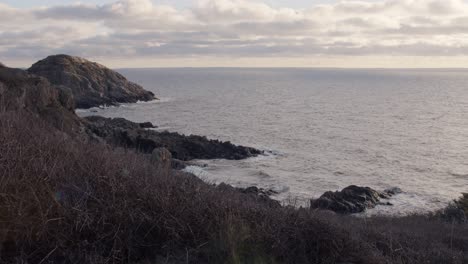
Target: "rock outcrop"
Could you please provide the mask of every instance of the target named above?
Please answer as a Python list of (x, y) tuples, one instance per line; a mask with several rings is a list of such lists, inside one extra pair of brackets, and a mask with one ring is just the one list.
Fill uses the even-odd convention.
[(262, 151), (253, 148), (241, 146), (236, 146), (229, 142), (223, 142), (216, 140), (210, 140), (205, 137), (192, 135), (187, 136), (176, 133), (166, 132), (158, 132), (153, 130), (143, 129), (146, 123), (140, 124), (131, 122), (122, 118), (116, 119), (107, 118), (96, 116), (84, 118), (88, 121), (87, 126), (91, 132), (103, 139), (110, 144), (126, 147), (135, 148), (145, 153), (152, 153), (154, 149), (163, 147), (168, 149), (171, 153), (173, 158), (185, 161), (196, 159), (223, 159), (238, 160), (262, 154)]
[(74, 110), (73, 98), (70, 90), (62, 86), (55, 86), (50, 84), (47, 79), (29, 74), (23, 70), (4, 67), (0, 67), (0, 106), (2, 111), (22, 111), (39, 117), (60, 130), (70, 134), (76, 135), (81, 133), (83, 127), (81, 123), (81, 119), (75, 115)]
[(352, 185), (345, 188), (341, 191), (334, 192), (330, 191), (325, 193), (317, 199), (311, 201), (310, 209), (319, 209), (330, 210), (342, 214), (348, 214), (364, 212), (367, 209), (374, 208), (377, 204), (392, 205), (388, 203), (380, 203), (381, 199), (387, 199), (393, 195), (402, 191), (397, 188), (391, 189), (387, 191), (381, 192), (372, 189), (368, 187), (360, 187)]
[(221, 183), (215, 187), (218, 188), (216, 189), (223, 191), (229, 191), (242, 193), (253, 199), (255, 199), (271, 207), (272, 207), (276, 208), (281, 207), (281, 203), (278, 201), (271, 198), (270, 196), (274, 195), (278, 193), (273, 190), (268, 190), (260, 188), (254, 186), (246, 188), (237, 188), (225, 183)]
[(34, 74), (47, 78), (51, 84), (64, 86), (70, 88), (75, 100), (75, 104), (77, 108), (87, 108), (96, 107), (102, 105), (114, 105), (120, 103), (134, 103), (138, 101), (147, 101), (154, 100), (155, 97), (153, 93), (145, 90), (139, 85), (129, 81), (122, 75), (99, 64), (77, 57), (65, 55), (54, 55), (37, 62), (28, 69), (28, 72)]

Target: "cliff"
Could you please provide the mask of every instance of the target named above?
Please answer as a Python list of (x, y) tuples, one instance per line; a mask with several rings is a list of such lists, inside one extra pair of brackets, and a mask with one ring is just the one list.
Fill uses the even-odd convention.
[(28, 72), (34, 74), (47, 78), (52, 84), (65, 86), (71, 89), (75, 102), (77, 108), (89, 108), (104, 105), (114, 105), (120, 103), (134, 103), (138, 101), (148, 101), (156, 99), (153, 93), (145, 90), (139, 85), (129, 81), (122, 75), (102, 65), (82, 58), (66, 55), (53, 55), (37, 62), (28, 69)]

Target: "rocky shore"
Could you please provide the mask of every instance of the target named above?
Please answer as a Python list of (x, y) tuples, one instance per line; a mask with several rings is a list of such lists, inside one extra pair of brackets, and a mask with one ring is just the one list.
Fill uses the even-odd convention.
[(162, 147), (167, 148), (175, 159), (186, 161), (197, 159), (223, 159), (238, 160), (256, 156), (264, 152), (253, 148), (241, 146), (236, 146), (229, 142), (222, 142), (218, 140), (210, 140), (203, 136), (199, 136), (193, 135), (187, 136), (176, 133), (166, 132), (159, 132), (145, 128), (155, 127), (149, 123), (137, 124), (121, 118), (117, 118), (113, 119), (96, 116), (85, 117), (87, 127), (96, 135), (111, 144), (129, 148), (134, 148), (145, 153), (151, 153), (154, 149)]
[[(5, 109), (20, 109), (41, 117), (68, 134), (83, 140), (102, 142), (116, 147), (131, 148), (145, 154), (161, 153), (161, 149), (167, 150), (170, 155), (170, 167), (176, 169), (184, 169), (186, 161), (198, 159), (223, 159), (238, 160), (261, 155), (262, 151), (253, 148), (242, 146), (237, 146), (231, 143), (208, 139), (202, 136), (192, 135), (187, 136), (176, 133), (164, 132), (153, 130), (156, 126), (149, 122), (137, 123), (121, 118), (106, 118), (98, 116), (91, 116), (83, 118), (78, 117), (74, 112), (76, 106), (85, 107), (92, 107), (104, 104), (116, 104), (120, 102), (134, 102), (138, 100), (150, 100), (154, 98), (154, 94), (146, 91), (142, 87), (130, 82), (119, 74), (103, 66), (78, 57), (63, 55), (54, 55), (36, 63), (26, 71), (0, 66), (0, 98)], [(349, 214), (360, 213), (379, 205), (392, 205), (387, 199), (402, 191), (398, 189), (387, 190), (380, 192), (367, 187), (350, 186), (336, 192), (328, 191), (318, 198), (310, 200), (310, 209), (327, 210), (342, 214)], [(219, 188), (226, 189), (260, 197), (264, 201), (273, 204), (280, 204), (269, 197), (278, 193), (253, 187), (244, 189), (236, 188), (222, 183)]]
[[(173, 168), (178, 160), (219, 158), (238, 159), (259, 155), (262, 151), (196, 136), (185, 136), (174, 133), (152, 131), (152, 123), (136, 123), (121, 118), (111, 119), (100, 117), (79, 118), (74, 112), (76, 99), (72, 88), (61, 82), (51, 84), (48, 79), (23, 70), (0, 67), (0, 263), (360, 263), (364, 264), (405, 263), (468, 263), (468, 228), (466, 221), (468, 194), (437, 214), (400, 217), (372, 217), (364, 219), (345, 215), (360, 212), (386, 202), (387, 198), (398, 193), (398, 188), (381, 192), (367, 187), (350, 186), (339, 192), (328, 192), (312, 202), (310, 208), (298, 208), (283, 205), (270, 198), (275, 192), (255, 187), (239, 188), (224, 184), (212, 185), (188, 173)], [(117, 99), (103, 94), (87, 103), (85, 95), (81, 100), (87, 105), (105, 101), (117, 104)], [(95, 94), (96, 86), (84, 85), (78, 94)], [(106, 76), (95, 75), (89, 80)]]
[[(191, 135), (187, 136), (176, 133), (164, 132), (153, 130), (156, 126), (149, 122), (137, 123), (121, 118), (106, 118), (98, 116), (91, 116), (83, 118), (78, 117), (74, 112), (76, 106), (84, 108), (93, 107), (105, 104), (117, 104), (121, 102), (135, 102), (139, 100), (151, 100), (155, 98), (151, 92), (146, 91), (140, 86), (129, 81), (119, 74), (99, 64), (91, 62), (81, 58), (65, 55), (54, 55), (46, 58), (36, 63), (26, 71), (6, 67), (0, 64), (0, 99), (4, 109), (25, 111), (30, 114), (37, 115), (68, 135), (82, 140), (100, 142), (118, 147), (135, 149), (141, 153), (155, 156), (155, 152), (161, 154), (161, 149), (168, 151), (170, 158), (170, 167), (176, 169), (184, 169), (186, 161), (198, 159), (221, 159), (238, 160), (261, 155), (262, 151), (249, 147), (235, 145), (231, 143), (208, 139), (203, 136)], [(392, 206), (388, 199), (402, 191), (398, 189), (377, 191), (367, 187), (349, 186), (341, 191), (331, 192), (326, 192), (318, 198), (310, 200), (310, 208), (314, 210), (327, 210), (342, 214), (349, 214), (360, 213), (379, 205)], [(246, 189), (236, 188), (222, 183), (218, 188), (226, 189), (260, 197), (264, 201), (274, 205), (280, 204), (269, 197), (278, 193), (252, 186)]]

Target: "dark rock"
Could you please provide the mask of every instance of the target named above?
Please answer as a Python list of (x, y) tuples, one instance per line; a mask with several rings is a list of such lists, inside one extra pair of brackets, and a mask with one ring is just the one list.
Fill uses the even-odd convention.
[(145, 90), (139, 85), (129, 81), (120, 74), (101, 65), (81, 58), (65, 55), (55, 55), (34, 63), (28, 72), (47, 78), (52, 84), (65, 86), (71, 89), (74, 97), (76, 107), (81, 108), (87, 108), (96, 107), (102, 105), (114, 105), (118, 103), (134, 103), (138, 101), (147, 101), (154, 100), (155, 97), (153, 93)]
[(275, 200), (270, 197), (270, 196), (278, 193), (272, 190), (266, 190), (262, 188), (259, 188), (254, 186), (246, 188), (237, 188), (232, 186), (225, 183), (222, 183), (217, 186), (217, 188), (223, 191), (229, 191), (242, 193), (246, 195), (248, 197), (256, 200), (266, 204), (272, 207), (281, 207), (281, 203), (279, 201)]
[(359, 213), (365, 211), (366, 209), (373, 208), (380, 203), (380, 199), (384, 198), (385, 199), (389, 198), (391, 195), (383, 192), (379, 192), (368, 187), (360, 187), (352, 185), (352, 186), (347, 187), (341, 191), (333, 192), (330, 191), (325, 193), (319, 198), (311, 201), (310, 209), (321, 209), (330, 210), (338, 213), (345, 214)]
[(186, 168), (187, 166), (185, 162), (177, 159), (172, 159), (171, 165), (172, 169), (178, 170), (182, 170)]
[(112, 133), (114, 129), (116, 129), (127, 130), (125, 129), (132, 130), (139, 129), (141, 128), (139, 123), (137, 123), (127, 120), (123, 118), (106, 118), (99, 116), (89, 116), (84, 118), (84, 119), (88, 121), (95, 126), (101, 129), (101, 131), (100, 131), (103, 135), (107, 135)]
[(142, 122), (144, 123), (139, 123), (140, 128), (156, 128), (158, 127), (154, 125), (150, 122)]
[(0, 67), (5, 67), (5, 65), (4, 64), (0, 62)]
[(263, 153), (253, 148), (233, 145), (229, 142), (223, 142), (216, 140), (210, 140), (205, 137), (192, 135), (187, 136), (176, 133), (154, 131), (141, 128), (139, 124), (120, 118), (113, 119), (94, 116), (92, 117), (87, 117), (88, 125), (89, 130), (109, 143), (124, 147), (135, 148), (144, 153), (150, 153), (156, 148), (163, 147), (168, 149), (171, 153), (173, 158), (185, 161), (196, 159), (224, 159), (237, 160), (255, 156)]
[(391, 188), (384, 190), (384, 193), (390, 196), (391, 196), (402, 193), (403, 192), (401, 188), (396, 187), (392, 187), (394, 188)]
[(259, 187), (251, 186), (253, 187), (244, 188), (246, 189), (238, 188), (238, 189), (240, 192), (248, 194), (253, 194), (259, 196), (266, 196), (268, 197), (279, 193), (275, 191), (270, 189), (257, 188)]

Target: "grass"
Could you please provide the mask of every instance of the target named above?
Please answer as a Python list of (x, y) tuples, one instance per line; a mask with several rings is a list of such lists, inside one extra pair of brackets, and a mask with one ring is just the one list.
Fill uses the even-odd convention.
[(333, 213), (288, 207), (271, 207), (255, 197), (211, 186), (190, 175), (175, 171), (163, 171), (145, 155), (102, 144), (81, 142), (73, 139), (33, 116), (19, 111), (0, 112), (0, 263), (252, 263), (468, 263), (468, 225), (432, 216), (410, 216), (401, 218), (377, 217), (364, 219), (337, 215)]

